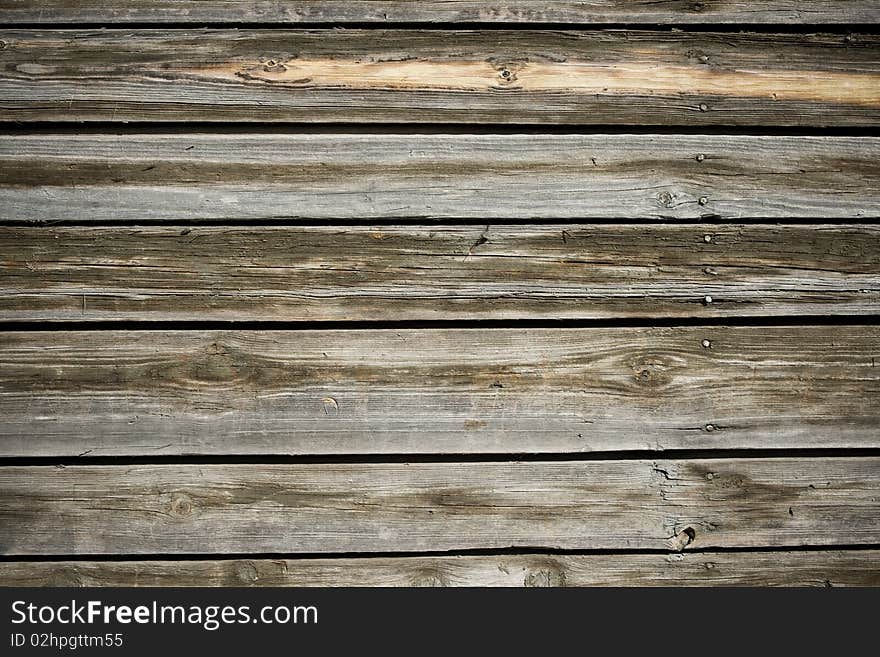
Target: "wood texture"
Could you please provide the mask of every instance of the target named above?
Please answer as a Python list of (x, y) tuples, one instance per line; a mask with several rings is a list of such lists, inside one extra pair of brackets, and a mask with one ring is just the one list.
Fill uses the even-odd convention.
[(215, 454), (347, 454), (584, 452), (622, 450), (880, 447), (880, 352), (880, 326), (594, 329), (468, 329), (332, 331), (121, 331), (0, 333), (0, 456), (72, 456)]
[(272, 134), (247, 132), (234, 134), (9, 134), (0, 136), (0, 219), (19, 221), (169, 221), (277, 219), (290, 220), (461, 218), (484, 224), (503, 219), (770, 219), (867, 220), (880, 218), (880, 137), (669, 135), (435, 134)]
[(880, 120), (880, 35), (661, 32), (621, 30), (579, 32), (512, 30), (489, 31), (359, 30), (138, 30), (64, 31), (0, 30), (1, 121), (168, 121), (424, 122), (690, 125), (876, 126)]
[(0, 467), (0, 552), (10, 555), (293, 553), (444, 551), (520, 547), (579, 549), (673, 549), (727, 547), (868, 545), (880, 543), (880, 458), (786, 458), (725, 460), (398, 464), (228, 465), (54, 466)]
[(0, 320), (59, 321), (115, 320), (283, 320), (287, 321), (590, 318), (651, 317), (743, 317), (759, 315), (877, 314), (880, 309), (880, 225), (576, 225), (533, 226), (317, 227), (100, 227), (0, 227)]
[(705, 0), (698, 2), (686, 0), (599, 0), (580, 2), (569, 0), (508, 0), (501, 2), (486, 0), (394, 0), (383, 2), (367, 0), (287, 0), (283, 3), (260, 0), (226, 0), (221, 3), (192, 0), (44, 0), (38, 4), (21, 0), (0, 0), (0, 23), (95, 23), (120, 22), (215, 23), (234, 22), (252, 23), (425, 22), (470, 22), (503, 23), (541, 22), (566, 23), (648, 23), (671, 24), (740, 22), (791, 24), (814, 23), (871, 23), (880, 21), (880, 10), (873, 0), (759, 0), (755, 1)]
[(582, 586), (880, 586), (880, 550), (819, 551), (798, 552), (717, 552), (654, 554), (625, 553), (609, 555), (536, 554), (481, 556), (401, 557), (290, 559), (261, 559), (129, 561), (116, 562), (74, 561), (0, 562), (0, 586), (127, 586), (380, 586), (490, 586), (513, 587)]

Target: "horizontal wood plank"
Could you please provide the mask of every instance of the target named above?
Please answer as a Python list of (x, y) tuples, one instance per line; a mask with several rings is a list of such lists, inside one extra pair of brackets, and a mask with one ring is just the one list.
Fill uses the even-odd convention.
[(495, 587), (598, 586), (880, 586), (880, 550), (836, 551), (713, 552), (658, 554), (536, 554), (481, 556), (397, 557), (290, 559), (257, 559), (126, 561), (42, 561), (0, 562), (0, 586), (172, 587), (179, 586), (291, 586), (295, 587), (354, 586), (392, 587), (397, 586), (491, 586)]
[(505, 219), (771, 219), (866, 220), (880, 218), (880, 137), (509, 134), (272, 134), (247, 132), (232, 134), (0, 134), (0, 219), (15, 221), (238, 221), (256, 219), (294, 220), (456, 218), (488, 223)]
[(237, 121), (596, 124), (699, 125), (876, 126), (880, 120), (880, 35), (659, 32), (631, 30), (589, 31), (254, 30), (42, 30), (2, 30), (0, 57), (0, 121)]
[(38, 4), (19, 0), (0, 0), (0, 23), (125, 23), (129, 22), (172, 23), (265, 23), (414, 22), (511, 23), (534, 22), (570, 23), (648, 23), (661, 24), (728, 23), (733, 22), (787, 24), (820, 23), (868, 23), (880, 21), (880, 10), (873, 0), (758, 0), (736, 2), (728, 0), (662, 0), (603, 0), (588, 2), (560, 0), (393, 0), (382, 2), (371, 0), (287, 0), (283, 2), (266, 2), (262, 0), (226, 0), (221, 3), (189, 0), (44, 0)]
[(444, 551), (522, 547), (576, 549), (662, 549), (858, 545), (880, 544), (880, 458), (769, 459), (487, 463), (252, 465), (0, 466), (0, 552), (9, 555), (296, 553)]
[(761, 315), (877, 314), (880, 309), (880, 225), (571, 225), (532, 226), (216, 227), (0, 227), (0, 321), (177, 320), (280, 320), (287, 321), (515, 319), (655, 317), (743, 317)]
[(500, 329), (237, 331), (32, 332), (0, 334), (0, 456), (212, 455), (602, 452), (612, 450), (880, 447), (880, 326), (718, 327), (684, 328)]

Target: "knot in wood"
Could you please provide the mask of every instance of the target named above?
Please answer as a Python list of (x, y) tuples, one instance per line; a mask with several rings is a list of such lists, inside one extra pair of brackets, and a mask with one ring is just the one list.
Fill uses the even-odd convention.
[(523, 584), (527, 587), (562, 587), (566, 585), (566, 578), (564, 570), (557, 562), (547, 562), (535, 566), (528, 569), (525, 574)]
[(171, 514), (181, 517), (185, 517), (192, 514), (193, 506), (191, 498), (184, 494), (178, 494), (173, 497), (171, 503)]
[(669, 548), (677, 552), (680, 552), (694, 541), (696, 535), (695, 530), (691, 527), (686, 527), (667, 541)]
[(675, 365), (674, 361), (662, 354), (654, 353), (646, 353), (640, 355), (628, 363), (633, 373), (635, 381), (640, 385), (652, 387), (660, 387), (668, 384), (672, 378), (670, 372), (671, 368)]
[(410, 581), (411, 586), (416, 587), (446, 587), (450, 585), (447, 577), (440, 569), (436, 568), (426, 567), (414, 573)]
[(283, 64), (274, 60), (268, 60), (263, 66), (263, 71), (269, 73), (282, 73), (287, 71), (287, 67)]
[(500, 84), (505, 85), (509, 85), (517, 80), (517, 76), (515, 71), (511, 67), (503, 66), (498, 69), (498, 75)]
[(249, 561), (236, 562), (234, 569), (235, 576), (237, 581), (246, 584), (252, 584), (259, 580), (259, 574), (255, 565)]

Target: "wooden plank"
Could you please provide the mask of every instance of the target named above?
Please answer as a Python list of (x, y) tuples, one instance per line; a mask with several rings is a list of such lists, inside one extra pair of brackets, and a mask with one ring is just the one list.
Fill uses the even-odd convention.
[(170, 587), (175, 586), (321, 586), (492, 586), (496, 587), (597, 586), (880, 586), (880, 550), (835, 551), (711, 552), (660, 554), (530, 554), (482, 556), (396, 557), (292, 559), (256, 559), (129, 561), (34, 561), (0, 562), (0, 586)]
[(742, 327), (546, 329), (466, 329), (335, 331), (122, 331), (0, 333), (0, 456), (216, 455), (601, 452), (621, 450), (880, 447), (880, 353), (880, 326)]
[(257, 0), (225, 0), (222, 4), (194, 0), (44, 0), (38, 4), (16, 0), (0, 0), (0, 23), (125, 23), (129, 22), (172, 23), (276, 23), (413, 22), (510, 23), (537, 22), (593, 24), (612, 23), (688, 24), (693, 23), (771, 23), (776, 24), (871, 23), (880, 21), (880, 11), (874, 0), (754, 0), (746, 2), (732, 2), (728, 0), (704, 0), (700, 2), (685, 0), (600, 0), (587, 3), (568, 0), (507, 0), (503, 2), (484, 0), (394, 0), (383, 2), (364, 0), (287, 0), (283, 3)]
[(0, 321), (174, 320), (282, 320), (289, 321), (509, 319), (657, 317), (743, 317), (761, 315), (877, 314), (880, 309), (880, 225), (571, 225), (532, 226), (216, 227), (0, 227)]
[(360, 219), (464, 218), (487, 223), (505, 219), (774, 219), (863, 220), (880, 218), (880, 137), (672, 135), (485, 134), (244, 134), (9, 134), (0, 136), (0, 219), (19, 221), (169, 221), (279, 219)]
[(420, 122), (691, 125), (876, 126), (880, 120), (880, 35), (661, 32), (626, 30), (576, 32), (519, 30), (463, 31), (411, 30), (258, 30), (127, 30), (1, 30), (0, 73), (2, 121), (177, 121)]
[(251, 465), (16, 466), (0, 468), (0, 552), (9, 555), (296, 553), (447, 551), (520, 547), (576, 549), (664, 549), (860, 545), (880, 544), (880, 457), (854, 458), (783, 458), (727, 460), (476, 463)]

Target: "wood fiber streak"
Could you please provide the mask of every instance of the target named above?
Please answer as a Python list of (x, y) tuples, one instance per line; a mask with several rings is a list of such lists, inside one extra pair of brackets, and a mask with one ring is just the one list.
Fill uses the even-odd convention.
[(676, 549), (730, 547), (834, 546), (880, 543), (880, 458), (772, 458), (722, 460), (395, 464), (67, 466), (13, 466), (0, 468), (0, 552), (9, 555), (49, 555), (217, 553), (305, 553), (441, 551), (527, 547), (574, 549)]
[(280, 30), (40, 30), (0, 30), (4, 47), (0, 52), (0, 121), (211, 121), (384, 122), (687, 125), (877, 126), (880, 115), (880, 37), (868, 34), (796, 34), (663, 32), (631, 30), (580, 31)]
[(308, 227), (0, 227), (0, 321), (186, 320), (342, 321), (669, 317), (741, 317), (761, 315), (877, 314), (880, 309), (880, 228), (876, 225), (540, 225), (536, 226)]
[(875, 550), (819, 551), (800, 552), (716, 552), (661, 554), (620, 554), (606, 555), (534, 554), (481, 556), (397, 557), (294, 559), (260, 559), (133, 561), (115, 562), (74, 561), (49, 562), (41, 561), (0, 563), (0, 586), (114, 586), (294, 586), (375, 586), (382, 587), (499, 586), (503, 587), (594, 586), (880, 586), (880, 552)]
[(181, 134), (0, 134), (0, 219), (15, 221), (111, 221), (118, 222), (276, 219), (291, 220), (458, 218), (485, 224), (504, 219), (734, 220), (761, 219), (870, 220), (880, 218), (880, 137), (808, 136), (462, 134)]
[(235, 331), (33, 332), (0, 334), (0, 456), (227, 455), (416, 454), (598, 452), (624, 450), (818, 448), (880, 448), (880, 351), (880, 326), (725, 327), (686, 328), (499, 329)]
[(758, 0), (743, 2), (724, 0), (600, 0), (588, 2), (565, 0), (508, 0), (504, 2), (481, 0), (394, 0), (383, 2), (364, 0), (288, 0), (281, 2), (262, 0), (227, 0), (221, 3), (189, 0), (46, 0), (36, 3), (19, 0), (0, 0), (0, 23), (124, 23), (128, 22), (207, 23), (267, 23), (422, 22), (462, 22), (511, 23), (534, 22), (570, 23), (643, 23), (666, 24), (711, 23), (762, 23), (785, 24), (822, 23), (868, 23), (880, 21), (880, 10), (873, 0)]

